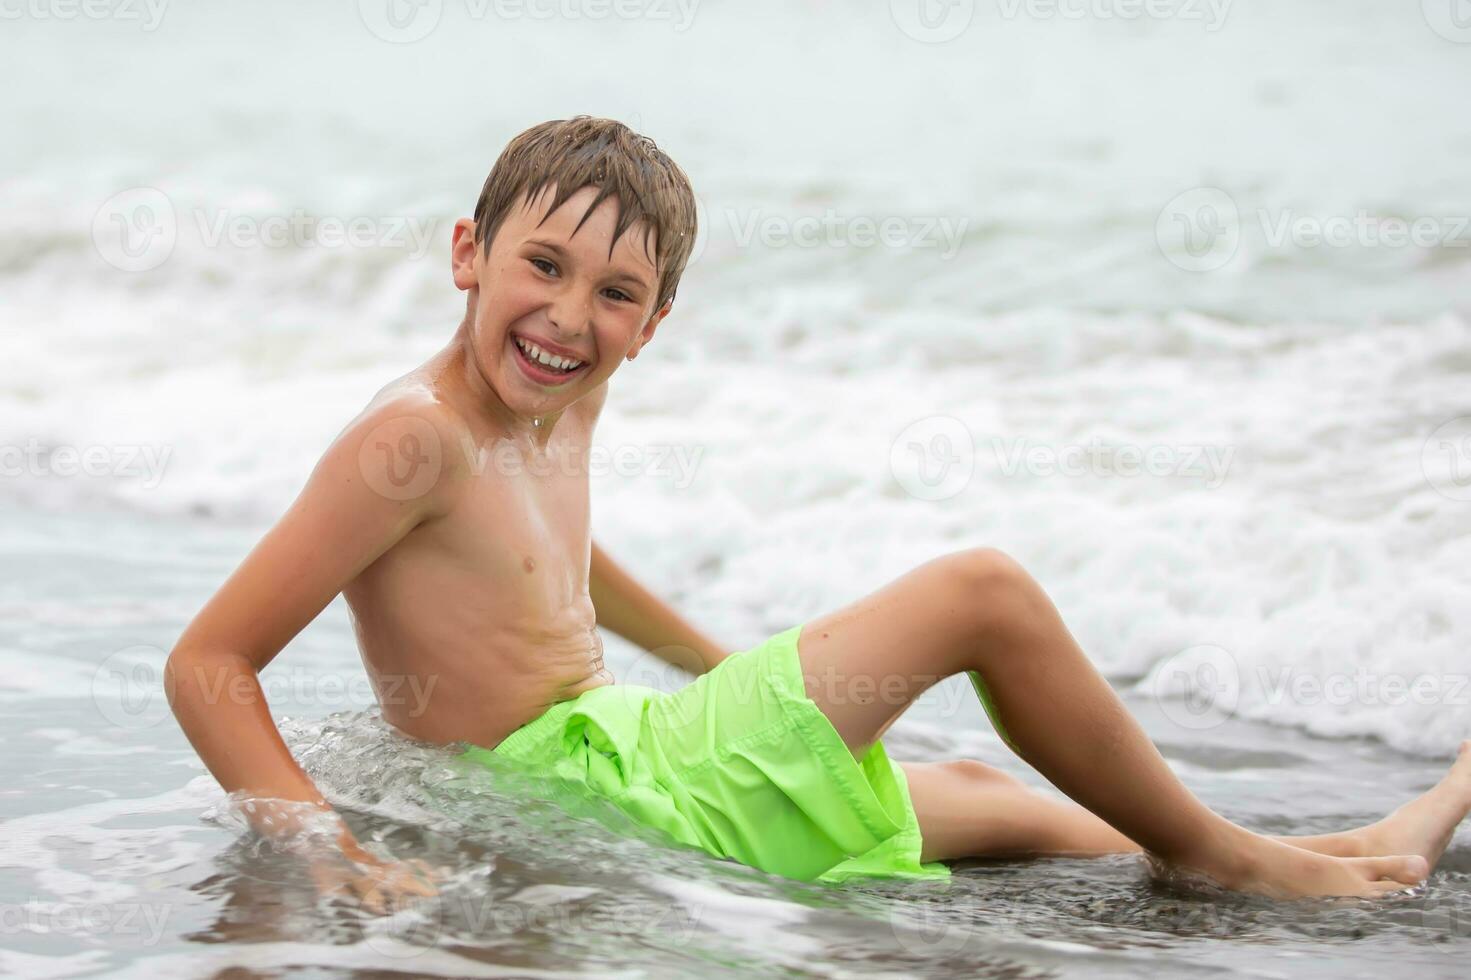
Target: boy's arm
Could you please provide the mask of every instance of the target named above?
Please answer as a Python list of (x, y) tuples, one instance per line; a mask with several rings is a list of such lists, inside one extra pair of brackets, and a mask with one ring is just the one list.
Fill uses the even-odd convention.
[[(168, 658), (164, 679), (167, 698), (189, 741), (226, 792), (310, 804), (293, 808), (267, 804), (248, 808), (253, 826), (264, 835), (283, 838), (300, 829), (301, 810), (331, 812), (326, 801), (290, 753), (273, 721), (257, 675), (350, 581), (441, 505), (440, 455), (424, 458), (434, 406), (400, 402), (365, 413), (337, 438), (316, 467), (298, 498), (190, 623)], [(410, 499), (392, 499), (415, 485), (396, 486), (388, 476), (401, 480), (408, 465), (433, 465), (432, 487)], [(341, 821), (338, 842), (347, 857), (367, 863), (380, 863), (359, 845)], [(418, 462), (397, 456), (411, 448)]]
[(650, 651), (671, 663), (698, 675), (710, 670), (729, 654), (683, 619), (670, 607), (644, 588), (619, 566), (593, 541), (591, 547), (589, 593), (595, 608), (597, 623), (642, 648)]

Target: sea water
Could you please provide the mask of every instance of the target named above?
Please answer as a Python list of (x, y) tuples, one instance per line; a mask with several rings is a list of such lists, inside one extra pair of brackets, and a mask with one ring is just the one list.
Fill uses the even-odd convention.
[[(292, 750), (370, 844), (447, 870), (443, 898), (384, 921), (320, 905), (298, 862), (259, 848), (172, 722), (158, 684), (163, 659), (185, 624), (295, 494), (325, 445), (379, 387), (442, 347), (464, 310), (449, 278), (449, 236), (506, 140), (531, 123), (581, 112), (618, 117), (652, 136), (686, 168), (699, 194), (702, 234), (672, 312), (642, 355), (613, 378), (592, 476), (596, 539), (643, 581), (733, 650), (847, 602), (943, 551), (1001, 547), (1030, 569), (1190, 787), (1234, 820), (1271, 833), (1317, 833), (1370, 821), (1431, 784), (1471, 729), (1471, 243), (1466, 92), (1471, 54), (1451, 5), (1240, 1), (1222, 5), (1036, 4), (706, 3), (600, 13), (596, 5), (423, 4), (387, 18), (375, 4), (294, 5), (18, 6), (0, 36), (0, 228), (0, 609), (0, 734), (8, 748), (0, 797), (0, 970), (26, 976), (212, 974), (225, 969), (461, 975), (765, 973), (800, 975), (1375, 975), (1403, 963), (1451, 976), (1471, 934), (1471, 855), (1462, 836), (1427, 889), (1392, 903), (1269, 903), (1177, 892), (1151, 883), (1136, 858), (963, 865), (950, 885), (801, 886), (630, 834), (609, 815), (537, 803), (536, 794), (398, 737), (377, 715), (340, 602), (291, 643), (262, 678)], [(934, 689), (887, 740), (898, 759), (982, 758), (1036, 781), (991, 732), (967, 685)], [(610, 636), (607, 660), (622, 681), (680, 681)]]

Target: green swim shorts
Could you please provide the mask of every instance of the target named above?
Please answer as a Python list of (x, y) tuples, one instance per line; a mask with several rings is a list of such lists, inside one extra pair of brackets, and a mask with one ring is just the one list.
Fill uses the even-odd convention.
[(605, 798), (637, 822), (662, 830), (681, 843), (797, 880), (839, 881), (856, 876), (947, 878), (951, 872), (942, 862), (921, 863), (921, 835), (903, 770), (891, 761), (880, 741), (856, 760), (822, 711), (805, 693), (797, 651), (800, 626), (779, 632), (754, 648), (733, 654), (674, 694), (634, 685), (610, 684), (557, 704), (491, 749), (471, 746), (459, 758), (484, 762), (496, 757), (577, 784)]

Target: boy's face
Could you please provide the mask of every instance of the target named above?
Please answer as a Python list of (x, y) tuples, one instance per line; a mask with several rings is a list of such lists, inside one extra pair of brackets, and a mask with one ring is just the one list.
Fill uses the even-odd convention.
[[(548, 188), (534, 201), (526, 201), (507, 215), (487, 249), (475, 247), (473, 222), (462, 218), (455, 227), (453, 249), (454, 281), (459, 288), (472, 291), (471, 342), (477, 369), (505, 404), (519, 416), (540, 416), (559, 412), (602, 384), (624, 360), (648, 342), (670, 305), (655, 311), (659, 275), (645, 249), (642, 223), (628, 228), (609, 252), (617, 217), (616, 202), (609, 197), (577, 228), (598, 188), (582, 187), (549, 216), (545, 216), (556, 189)], [(563, 357), (561, 365), (544, 363), (552, 355)]]

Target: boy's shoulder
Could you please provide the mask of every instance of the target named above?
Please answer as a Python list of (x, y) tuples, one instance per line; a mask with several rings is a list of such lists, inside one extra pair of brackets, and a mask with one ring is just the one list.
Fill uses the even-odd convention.
[(380, 495), (399, 501), (417, 500), (435, 510), (448, 502), (443, 496), (456, 482), (464, 466), (463, 446), (473, 439), (473, 429), (465, 415), (441, 392), (423, 378), (410, 374), (382, 388), (338, 435), (328, 455), (356, 456), (357, 467), (367, 485)]

